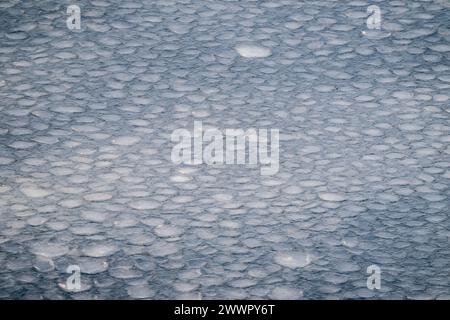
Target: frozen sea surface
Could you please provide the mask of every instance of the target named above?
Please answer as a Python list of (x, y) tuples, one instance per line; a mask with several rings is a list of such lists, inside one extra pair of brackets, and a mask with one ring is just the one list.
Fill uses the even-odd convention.
[[(450, 7), (447, 0), (351, 1), (205, 1), (183, 0), (140, 1), (80, 0), (82, 30), (69, 31), (66, 25), (66, 7), (75, 1), (29, 1), (9, 0), (0, 2), (0, 299), (204, 298), (308, 299), (317, 298), (450, 298), (449, 194), (450, 172)], [(194, 120), (219, 128), (280, 128), (280, 171), (272, 176), (262, 176), (259, 169), (241, 165), (187, 166), (172, 164), (170, 135), (176, 128), (192, 129)], [(81, 270), (81, 291), (70, 292), (66, 284), (68, 265), (78, 265)], [(366, 29), (367, 7), (373, 3), (381, 7), (381, 30)], [(381, 268), (381, 290), (366, 289), (367, 267), (374, 264)]]

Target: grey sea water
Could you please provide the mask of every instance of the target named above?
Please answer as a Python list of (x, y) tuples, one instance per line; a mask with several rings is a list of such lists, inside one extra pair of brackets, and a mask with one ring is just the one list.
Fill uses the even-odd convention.
[[(450, 299), (449, 193), (450, 171), (450, 6), (448, 0), (344, 1), (325, 0), (317, 1), (122, 0), (35, 1), (4, 0), (0, 2), (0, 299), (179, 299), (316, 299), (375, 298)], [(280, 132), (279, 172), (272, 176), (262, 176), (259, 169), (242, 165), (175, 165), (171, 160), (171, 133), (178, 128), (192, 128), (194, 121), (219, 128), (278, 128)], [(78, 265), (81, 271), (81, 288), (75, 292), (66, 289), (67, 266)], [(66, 8), (72, 3), (81, 7), (81, 30), (68, 30)], [(381, 8), (381, 29), (367, 29), (367, 6), (375, 4)], [(381, 289), (369, 290), (366, 284), (370, 264), (381, 267)]]

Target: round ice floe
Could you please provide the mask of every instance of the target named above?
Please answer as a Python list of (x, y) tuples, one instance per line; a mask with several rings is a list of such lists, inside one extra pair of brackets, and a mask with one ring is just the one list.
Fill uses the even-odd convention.
[(247, 58), (262, 58), (267, 57), (271, 55), (271, 50), (268, 48), (260, 46), (254, 45), (239, 45), (235, 47), (235, 49), (240, 56)]
[(36, 143), (23, 141), (16, 141), (8, 145), (12, 148), (17, 149), (27, 149), (32, 147), (37, 144)]
[(251, 279), (239, 279), (229, 282), (229, 284), (231, 287), (240, 288), (247, 288), (253, 286), (257, 283), (255, 280)]
[(110, 215), (106, 212), (88, 211), (86, 211), (81, 213), (81, 217), (86, 220), (96, 222), (102, 222), (106, 220), (109, 216)]
[(175, 290), (179, 291), (180, 292), (190, 292), (198, 288), (199, 285), (194, 283), (183, 282), (179, 281), (180, 282), (175, 282), (173, 286), (174, 286)]
[(280, 265), (290, 268), (294, 269), (295, 268), (300, 268), (305, 267), (308, 265), (312, 262), (312, 257), (309, 253), (303, 252), (278, 252), (280, 253), (276, 253), (274, 257), (274, 261)]
[(89, 245), (86, 247), (82, 249), (82, 251), (86, 256), (91, 257), (104, 257), (109, 256), (117, 252), (118, 251), (118, 247), (116, 245), (112, 244), (105, 243), (103, 244), (95, 244)]
[(48, 190), (43, 189), (35, 186), (25, 186), (20, 188), (20, 191), (28, 197), (33, 198), (43, 198), (51, 194), (52, 192)]
[(118, 137), (112, 140), (112, 143), (118, 145), (126, 146), (133, 145), (140, 141), (140, 139), (139, 137), (131, 136), (121, 136), (123, 137)]
[(183, 231), (179, 228), (175, 226), (167, 225), (159, 225), (161, 226), (157, 226), (154, 230), (156, 234), (160, 237), (174, 237), (179, 236), (182, 232)]
[(346, 200), (346, 198), (344, 194), (340, 193), (322, 192), (324, 193), (319, 193), (319, 198), (325, 201), (338, 202), (340, 202)]
[(7, 165), (14, 162), (15, 160), (13, 158), (5, 157), (0, 156), (0, 165)]
[(227, 202), (232, 200), (233, 196), (231, 194), (219, 193), (217, 194), (215, 194), (211, 197), (215, 200), (221, 202)]
[(130, 297), (134, 299), (144, 299), (152, 297), (154, 295), (154, 291), (147, 285), (135, 285), (128, 287), (127, 292)]
[(61, 201), (57, 204), (65, 208), (71, 208), (71, 209), (79, 207), (83, 204), (83, 201), (79, 199), (67, 199)]
[(302, 153), (306, 154), (310, 154), (319, 152), (321, 151), (321, 147), (319, 146), (306, 146), (301, 149)]
[(41, 256), (37, 256), (33, 263), (33, 268), (38, 271), (41, 272), (49, 272), (54, 270), (55, 268), (55, 266), (53, 260), (46, 257)]
[(191, 196), (175, 196), (177, 197), (173, 197), (171, 200), (176, 203), (186, 203), (191, 202), (195, 200), (195, 198)]
[(60, 244), (47, 243), (37, 242), (39, 243), (34, 243), (31, 247), (31, 252), (36, 255), (42, 256), (48, 258), (53, 258), (57, 257), (62, 256), (68, 253), (69, 250), (67, 246), (60, 245)]
[(138, 278), (142, 276), (143, 274), (141, 270), (135, 269), (130, 266), (118, 266), (120, 267), (116, 267), (109, 270), (109, 274), (113, 277), (119, 279), (129, 279)]
[(160, 207), (160, 203), (150, 200), (138, 200), (140, 201), (135, 201), (129, 204), (130, 207), (137, 210), (148, 210), (155, 209), (159, 207)]
[(270, 298), (276, 300), (296, 300), (300, 299), (303, 295), (303, 293), (301, 290), (290, 287), (285, 286), (281, 286), (279, 287), (275, 287), (272, 291), (270, 295)]
[(440, 44), (436, 45), (430, 46), (430, 49), (438, 52), (449, 52), (450, 50), (450, 45), (444, 44)]
[(290, 195), (294, 195), (302, 193), (303, 191), (300, 187), (296, 186), (288, 186), (282, 190), (283, 192)]
[(189, 176), (177, 175), (173, 176), (172, 177), (171, 175), (170, 180), (177, 183), (183, 183), (191, 181), (193, 179)]
[(326, 184), (322, 181), (316, 180), (302, 180), (304, 181), (299, 181), (298, 184), (302, 187), (316, 187), (321, 186)]
[(80, 270), (82, 273), (89, 274), (97, 274), (106, 271), (108, 268), (108, 264), (105, 260), (94, 258), (83, 257), (78, 259), (77, 259), (76, 263), (80, 266)]
[(182, 35), (188, 33), (190, 29), (188, 25), (179, 23), (173, 23), (168, 25), (168, 29), (174, 33)]
[(56, 106), (51, 108), (51, 112), (52, 111), (60, 113), (68, 113), (66, 114), (75, 113), (79, 113), (84, 111), (84, 109), (80, 107), (76, 106), (68, 106), (64, 105), (66, 106)]
[(94, 202), (97, 201), (103, 201), (110, 200), (112, 197), (112, 195), (107, 193), (94, 193), (84, 196), (84, 198), (85, 200)]
[(27, 223), (32, 226), (38, 226), (42, 225), (49, 220), (44, 217), (40, 216), (33, 216), (27, 220)]
[(179, 248), (178, 246), (172, 243), (160, 242), (158, 242), (154, 244), (149, 248), (149, 252), (152, 256), (157, 257), (162, 257), (170, 255), (175, 253), (178, 252)]
[(335, 269), (339, 272), (343, 273), (348, 272), (355, 272), (360, 270), (360, 268), (356, 263), (350, 262), (340, 262), (335, 265)]

